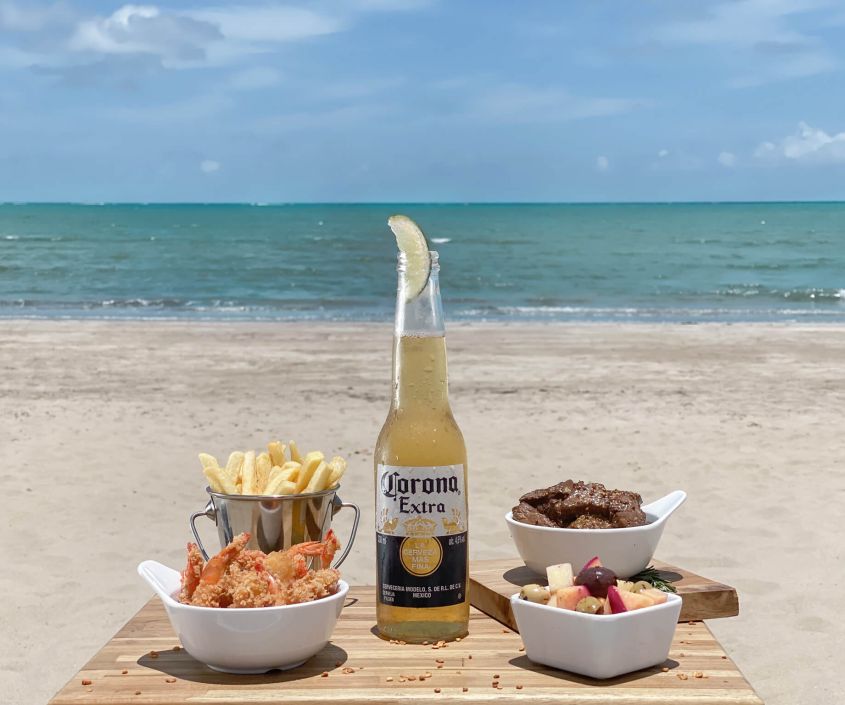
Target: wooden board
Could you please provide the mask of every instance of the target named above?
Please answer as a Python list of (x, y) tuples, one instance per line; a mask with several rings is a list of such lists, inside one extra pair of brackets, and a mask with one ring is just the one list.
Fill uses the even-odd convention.
[[(510, 597), (527, 583), (546, 583), (525, 566), (519, 558), (473, 561), (470, 567), (470, 601), (473, 606), (514, 630), (516, 625), (510, 605)], [(671, 579), (683, 601), (679, 621), (687, 621), (736, 616), (739, 612), (738, 596), (734, 588), (711, 580), (682, 569), (654, 560), (653, 565)]]
[[(238, 676), (216, 673), (193, 659), (183, 650), (172, 650), (178, 644), (159, 599), (153, 598), (51, 701), (50, 705), (179, 705), (185, 703), (213, 703), (217, 705), (244, 705), (248, 703), (353, 704), (424, 702), (499, 703), (645, 705), (697, 704), (720, 705), (762, 705), (761, 701), (703, 623), (679, 624), (665, 672), (659, 666), (607, 681), (596, 681), (533, 665), (522, 653), (520, 636), (473, 609), (469, 637), (436, 650), (429, 646), (394, 645), (377, 638), (372, 631), (375, 620), (375, 588), (353, 588), (329, 646), (302, 666), (289, 672), (276, 671), (258, 676)], [(500, 690), (490, 685), (498, 675)], [(91, 680), (91, 685), (82, 685), (82, 679)]]

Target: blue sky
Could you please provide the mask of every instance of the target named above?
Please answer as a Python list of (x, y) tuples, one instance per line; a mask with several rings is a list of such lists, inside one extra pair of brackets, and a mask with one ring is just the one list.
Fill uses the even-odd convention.
[(274, 2), (126, 4), (87, 0), (0, 0), (0, 200), (125, 201), (539, 201), (845, 199), (845, 3), (824, 0), (604, 1), (329, 0), (283, 4)]

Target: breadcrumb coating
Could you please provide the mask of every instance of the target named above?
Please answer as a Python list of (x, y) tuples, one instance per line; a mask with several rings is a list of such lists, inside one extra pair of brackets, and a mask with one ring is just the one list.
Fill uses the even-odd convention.
[(336, 569), (327, 568), (312, 570), (307, 567), (309, 557), (320, 556), (323, 565), (328, 565), (339, 545), (331, 531), (325, 542), (310, 542), (294, 546), (286, 551), (267, 554), (257, 550), (245, 549), (250, 534), (239, 534), (225, 549), (205, 563), (196, 544), (188, 544), (188, 559), (186, 568), (182, 573), (182, 586), (179, 597), (179, 602), (196, 606), (223, 608), (234, 607), (262, 607), (303, 603), (329, 596), (337, 592), (340, 575)]

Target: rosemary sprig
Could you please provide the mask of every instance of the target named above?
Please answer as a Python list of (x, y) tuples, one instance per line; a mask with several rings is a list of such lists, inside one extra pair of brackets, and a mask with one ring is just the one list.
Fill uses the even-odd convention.
[(676, 588), (667, 580), (662, 577), (660, 572), (652, 566), (648, 566), (647, 568), (628, 579), (632, 582), (643, 581), (650, 583), (654, 587), (664, 592), (677, 593)]

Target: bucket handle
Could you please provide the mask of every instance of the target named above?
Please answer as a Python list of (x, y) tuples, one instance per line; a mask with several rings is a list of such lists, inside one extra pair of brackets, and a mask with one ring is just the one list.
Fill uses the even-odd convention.
[(212, 520), (216, 523), (216, 510), (211, 500), (209, 500), (204, 510), (199, 512), (192, 513), (190, 517), (190, 526), (196, 542), (205, 560), (209, 561), (209, 556), (203, 545), (202, 541), (197, 530), (195, 523), (198, 518), (204, 516)]
[[(354, 543), (356, 537), (360, 519), (360, 509), (356, 504), (339, 501), (333, 505), (332, 516), (344, 508), (351, 508), (354, 512), (353, 524), (350, 533), (349, 539), (345, 547), (336, 561), (333, 567), (338, 569), (347, 557)], [(200, 517), (206, 517), (212, 520), (216, 523), (216, 510), (212, 501), (209, 500), (204, 510), (192, 513), (190, 517), (190, 526), (196, 542), (205, 560), (209, 561), (209, 555), (205, 549), (196, 526), (196, 520)]]
[(350, 552), (356, 537), (360, 518), (360, 509), (356, 504), (352, 503), (340, 502), (333, 511), (333, 515), (344, 508), (351, 508), (354, 512), (354, 517), (350, 535), (345, 547), (336, 561), (333, 567), (338, 569)]

